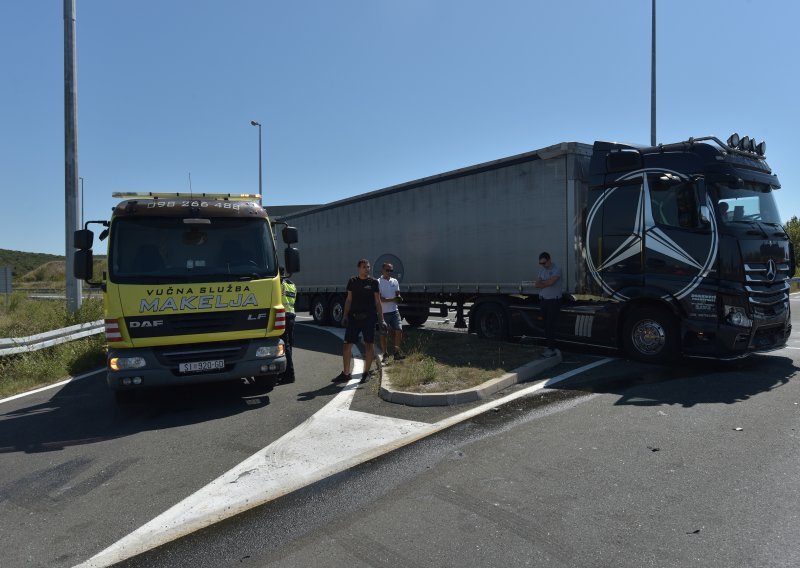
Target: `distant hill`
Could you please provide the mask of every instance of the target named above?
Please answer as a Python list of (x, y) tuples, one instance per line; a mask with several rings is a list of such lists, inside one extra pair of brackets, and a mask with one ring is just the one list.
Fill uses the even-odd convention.
[[(33, 253), (0, 249), (0, 266), (11, 266), (15, 287), (28, 288), (60, 288), (65, 286), (65, 276), (66, 266), (65, 257), (61, 256), (42, 253)], [(94, 256), (95, 273), (98, 277), (105, 268), (105, 255)]]
[(42, 253), (34, 253), (0, 249), (0, 266), (11, 266), (14, 280), (19, 280), (24, 275), (46, 263), (59, 260), (64, 263), (64, 256), (53, 255)]

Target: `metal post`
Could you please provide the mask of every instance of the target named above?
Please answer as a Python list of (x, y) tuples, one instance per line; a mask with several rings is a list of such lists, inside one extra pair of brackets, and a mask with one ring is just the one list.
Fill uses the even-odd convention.
[(77, 118), (76, 46), (75, 44), (76, 18), (75, 0), (64, 0), (64, 89), (65, 139), (65, 220), (66, 294), (68, 311), (73, 314), (80, 309), (82, 301), (82, 283), (73, 276), (72, 271), (75, 255), (74, 232), (78, 227), (78, 177)]
[(81, 212), (79, 225), (82, 230), (84, 227), (85, 216), (84, 215), (84, 178), (79, 176), (80, 186), (80, 204)]
[(259, 172), (259, 205), (262, 205), (263, 194), (262, 191), (262, 143), (261, 124), (255, 120), (251, 120), (251, 125), (258, 127), (259, 137), (259, 166), (258, 164)]
[(656, 0), (652, 0), (652, 38), (651, 61), (651, 145), (655, 146), (657, 142), (656, 133)]

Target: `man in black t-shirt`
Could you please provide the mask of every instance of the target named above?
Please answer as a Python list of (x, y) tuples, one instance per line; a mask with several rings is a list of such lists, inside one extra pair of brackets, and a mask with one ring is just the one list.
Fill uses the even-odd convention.
[(381, 306), (378, 281), (370, 276), (370, 263), (365, 258), (358, 261), (359, 274), (348, 281), (347, 288), (347, 294), (342, 321), (346, 329), (345, 333), (343, 351), (343, 365), (344, 371), (333, 381), (338, 382), (349, 381), (351, 377), (350, 370), (352, 358), (352, 344), (358, 341), (360, 334), (366, 346), (365, 365), (361, 380), (362, 384), (371, 378), (371, 367), (374, 356), (374, 336), (376, 320), (383, 322), (382, 306)]

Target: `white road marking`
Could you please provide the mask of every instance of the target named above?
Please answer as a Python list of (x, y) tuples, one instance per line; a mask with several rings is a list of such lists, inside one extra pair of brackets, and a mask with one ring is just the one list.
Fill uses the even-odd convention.
[(74, 377), (49, 385), (9, 397), (4, 399), (0, 399), (0, 404), (8, 402), (34, 394), (62, 386), (71, 382), (81, 380), (105, 371), (105, 368), (102, 368)]
[[(490, 402), (433, 424), (378, 416), (349, 410), (363, 367), (363, 361), (354, 358), (360, 354), (354, 349), (353, 378), (333, 400), (299, 426), (151, 521), (75, 568), (102, 568), (142, 553), (287, 494), (315, 482), (411, 443), (498, 406), (555, 384), (575, 375), (613, 360), (606, 358), (521, 390), (499, 400)], [(344, 329), (327, 329), (342, 338)]]

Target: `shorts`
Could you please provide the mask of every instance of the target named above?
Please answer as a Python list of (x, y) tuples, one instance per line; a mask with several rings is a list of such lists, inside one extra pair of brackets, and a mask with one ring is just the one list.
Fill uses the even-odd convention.
[(369, 344), (374, 343), (375, 325), (377, 319), (373, 313), (372, 317), (368, 317), (362, 320), (357, 320), (350, 315), (345, 332), (344, 343), (354, 344), (358, 342), (359, 335), (363, 336), (364, 343)]
[(402, 329), (401, 320), (400, 316), (399, 311), (395, 310), (396, 311), (384, 313), (383, 316), (384, 320), (389, 327), (390, 328), (397, 331), (401, 331)]

